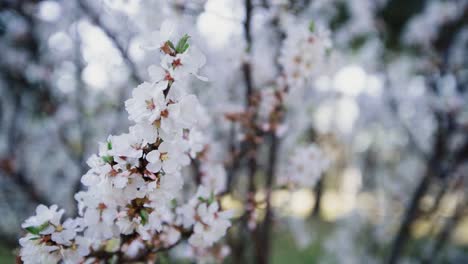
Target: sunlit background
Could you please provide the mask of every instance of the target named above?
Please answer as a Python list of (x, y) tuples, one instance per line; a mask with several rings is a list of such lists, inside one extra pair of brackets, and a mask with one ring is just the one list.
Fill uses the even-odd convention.
[[(0, 263), (12, 263), (22, 222), (39, 203), (58, 204), (67, 209), (68, 216), (75, 213), (73, 194), (81, 188), (79, 177), (87, 171), (86, 159), (108, 135), (122, 132), (129, 124), (123, 105), (133, 87), (147, 78), (146, 66), (159, 61), (157, 53), (141, 49), (166, 17), (176, 20), (207, 56), (207, 64), (202, 71), (210, 80), (208, 84), (194, 82), (193, 89), (207, 107), (219, 128), (219, 138), (224, 138), (230, 126), (223, 120), (223, 113), (242, 107), (243, 85), (239, 66), (247, 59), (252, 60), (255, 85), (261, 89), (276, 79), (273, 65), (280, 44), (269, 27), (271, 16), (289, 2), (295, 16), (329, 30), (333, 45), (327, 66), (312, 82), (303, 94), (292, 95), (291, 102), (305, 96), (309, 100), (297, 110), (293, 108), (288, 129), (302, 142), (314, 142), (324, 149), (333, 164), (315, 188), (280, 189), (273, 192), (272, 203), (278, 217), (273, 254), (273, 263), (347, 263), (382, 263), (380, 256), (386, 255), (414, 192), (427, 172), (434, 173), (417, 207), (418, 215), (409, 228), (410, 245), (403, 263), (416, 263), (434, 249), (439, 250), (437, 263), (468, 263), (468, 221), (466, 209), (468, 110), (467, 90), (468, 76), (468, 5), (466, 1), (404, 0), (382, 0), (254, 1), (253, 26), (254, 43), (250, 58), (246, 55), (243, 31), (244, 3), (238, 0), (172, 0), (24, 1), (4, 0), (0, 4), (0, 215)], [(239, 216), (243, 211), (242, 194), (234, 192), (222, 198), (223, 207), (231, 209)], [(441, 151), (434, 142), (442, 128), (445, 146)], [(260, 203), (266, 195), (261, 188), (255, 196)], [(449, 232), (440, 249), (436, 248), (444, 232)], [(260, 206), (258, 212), (260, 220), (266, 211)], [(288, 157), (290, 149), (285, 149), (281, 156)], [(335, 254), (343, 254), (345, 261)]]

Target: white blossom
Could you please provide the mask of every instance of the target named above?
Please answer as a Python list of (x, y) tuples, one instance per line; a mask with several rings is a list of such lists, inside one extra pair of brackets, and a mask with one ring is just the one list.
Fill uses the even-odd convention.
[(320, 178), (323, 172), (329, 167), (330, 163), (329, 159), (325, 155), (321, 149), (315, 144), (312, 144), (306, 147), (300, 147), (296, 148), (290, 157), (286, 170), (282, 176), (279, 180), (285, 183), (295, 184), (295, 186), (308, 187), (314, 187), (317, 182)]
[(325, 64), (326, 51), (331, 47), (331, 43), (328, 31), (322, 29), (308, 28), (304, 25), (292, 25), (291, 28), (287, 32), (287, 37), (281, 50), (281, 55), (279, 59), (280, 64), (283, 66), (287, 84), (290, 86), (290, 89), (301, 88), (314, 77), (315, 77), (322, 71)]
[[(203, 150), (205, 142), (199, 123), (206, 123), (205, 113), (196, 96), (185, 90), (191, 75), (204, 80), (198, 74), (199, 70), (205, 63), (205, 57), (196, 47), (190, 44), (188, 35), (177, 38), (175, 26), (172, 22), (163, 22), (160, 31), (154, 33), (149, 47), (161, 50), (161, 65), (151, 65), (148, 70), (152, 82), (145, 82), (136, 87), (125, 104), (130, 120), (136, 123), (129, 128), (129, 133), (109, 136), (107, 141), (99, 143), (99, 151), (88, 159), (89, 170), (80, 180), (88, 189), (75, 194), (80, 218), (67, 220), (62, 224), (60, 220), (64, 212), (55, 205), (48, 208), (40, 204), (36, 211), (36, 216), (31, 217), (21, 226), (31, 233), (21, 240), (22, 249), (21, 254), (24, 263), (56, 263), (62, 260), (66, 263), (79, 263), (94, 250), (98, 250), (106, 245), (112, 245), (123, 235), (138, 235), (136, 241), (149, 241), (160, 240), (160, 247), (170, 247), (182, 237), (173, 211), (179, 212), (183, 209), (174, 209), (172, 202), (179, 197), (184, 183), (182, 168), (190, 164), (190, 157), (195, 157)], [(185, 228), (193, 228), (194, 233), (190, 239), (195, 246), (207, 247), (220, 240), (230, 225), (227, 215), (219, 209), (218, 202), (213, 199), (214, 192), (218, 193), (225, 184), (223, 179), (219, 182), (213, 179), (217, 176), (225, 178), (223, 167), (214, 165), (211, 170), (207, 165), (203, 167), (207, 174), (203, 184), (213, 190), (199, 190), (196, 197), (189, 202), (189, 206), (196, 214), (184, 216), (192, 218)], [(125, 246), (127, 256), (135, 256), (147, 243), (133, 242)], [(50, 236), (50, 240), (42, 239), (45, 235)], [(200, 201), (200, 196), (207, 200)]]
[(145, 121), (149, 123), (152, 123), (157, 120), (161, 117), (161, 112), (167, 108), (166, 100), (163, 91), (167, 88), (167, 84), (162, 82), (154, 84), (150, 83), (144, 82), (132, 91), (132, 98), (128, 99), (125, 103), (125, 107), (129, 114), (129, 119), (136, 122), (141, 122)]

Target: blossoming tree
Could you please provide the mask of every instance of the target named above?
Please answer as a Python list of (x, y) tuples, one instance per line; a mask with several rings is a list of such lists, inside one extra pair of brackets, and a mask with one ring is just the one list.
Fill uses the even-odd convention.
[[(5, 144), (0, 145), (1, 186), (17, 186), (36, 207), (36, 213), (21, 224), (23, 230), (17, 261), (27, 263), (172, 263), (185, 260), (198, 263), (272, 263), (274, 237), (280, 232), (292, 234), (298, 247), (314, 246), (321, 249), (315, 259), (325, 263), (373, 263), (407, 261), (458, 261), (466, 256), (455, 248), (444, 255), (440, 253), (465, 216), (468, 139), (466, 56), (468, 4), (463, 1), (419, 1), (400, 14), (399, 0), (307, 1), (269, 0), (126, 1), (114, 0), (92, 1), (6, 1), (0, 4), (0, 22), (8, 21), (0, 46), (8, 48), (0, 62), (2, 73), (2, 102)], [(19, 192), (7, 190), (0, 210), (6, 210), (10, 201), (20, 202)], [(411, 237), (428, 239), (415, 252), (404, 252)], [(0, 222), (1, 230), (11, 227), (13, 219)], [(325, 224), (318, 219), (334, 222), (331, 232)], [(419, 231), (418, 226), (430, 226), (430, 231)]]

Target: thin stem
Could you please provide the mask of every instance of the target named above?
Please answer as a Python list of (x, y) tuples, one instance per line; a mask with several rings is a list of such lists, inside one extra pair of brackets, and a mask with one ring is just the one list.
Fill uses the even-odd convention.
[(258, 264), (265, 264), (269, 263), (271, 244), (271, 239), (273, 216), (273, 212), (271, 204), (271, 200), (272, 186), (276, 177), (276, 165), (278, 156), (279, 140), (273, 131), (271, 134), (271, 143), (269, 153), (269, 162), (267, 170), (266, 189), (266, 213), (264, 223), (263, 223), (261, 240), (262, 242), (261, 253), (258, 260)]
[[(250, 55), (252, 46), (251, 23), (251, 19), (253, 8), (251, 0), (245, 0), (245, 11), (244, 32), (244, 36), (246, 43), (246, 51), (248, 55)], [(246, 87), (245, 102), (247, 107), (251, 106), (252, 102), (251, 98), (253, 94), (253, 89), (252, 74), (251, 69), (250, 58), (247, 58), (243, 65), (243, 71), (244, 79)]]
[(321, 202), (323, 191), (323, 185), (324, 185), (323, 181), (323, 177), (321, 177), (317, 183), (316, 187), (315, 188), (315, 195), (316, 201), (313, 209), (312, 216), (316, 216), (315, 217), (319, 216), (321, 208)]
[[(248, 121), (245, 127), (245, 133), (246, 137), (245, 142), (242, 143), (240, 147), (245, 146), (245, 152), (247, 160), (247, 197), (245, 202), (247, 207), (246, 215), (243, 219), (243, 231), (241, 234), (249, 233), (249, 222), (256, 206), (255, 203), (255, 194), (256, 190), (255, 181), (255, 176), (258, 168), (257, 157), (257, 150), (258, 146), (257, 139), (256, 113), (254, 95), (254, 86), (252, 76), (252, 71), (250, 57), (252, 46), (252, 32), (251, 21), (254, 7), (251, 0), (244, 0), (245, 18), (243, 26), (244, 32), (244, 37), (246, 45), (246, 51), (247, 57), (242, 66), (242, 69), (245, 86), (245, 113), (248, 119)], [(260, 237), (258, 231), (250, 232), (256, 254), (254, 254), (258, 259), (258, 255), (262, 253), (258, 251), (260, 243)], [(239, 248), (244, 252), (244, 247)], [(239, 241), (240, 243), (244, 243), (244, 241)], [(238, 252), (239, 254), (243, 254), (243, 252)]]

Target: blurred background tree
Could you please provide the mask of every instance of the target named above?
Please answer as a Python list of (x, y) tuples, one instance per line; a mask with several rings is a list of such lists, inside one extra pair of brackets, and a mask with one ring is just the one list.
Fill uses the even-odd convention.
[[(16, 247), (20, 224), (38, 203), (61, 204), (71, 216), (75, 212), (73, 194), (81, 188), (79, 178), (87, 171), (86, 158), (94, 151), (97, 142), (127, 126), (123, 103), (132, 87), (146, 77), (145, 67), (154, 60), (139, 49), (145, 36), (167, 16), (177, 17), (204, 47), (212, 67), (206, 70), (216, 93), (210, 95), (195, 86), (203, 102), (215, 96), (230, 100), (234, 109), (242, 102), (240, 55), (244, 46), (245, 14), (252, 22), (254, 85), (261, 86), (267, 83), (272, 70), (262, 60), (273, 49), (278, 49), (286, 31), (276, 35), (264, 27), (271, 15), (281, 9), (330, 28), (334, 45), (328, 77), (319, 79), (313, 88), (321, 91), (310, 104), (307, 118), (313, 122), (297, 129), (307, 132), (303, 142), (318, 142), (334, 159), (333, 166), (314, 189), (298, 191), (286, 200), (278, 191), (275, 209), (298, 219), (279, 221), (281, 238), (274, 240), (273, 262), (282, 263), (292, 255), (297, 257), (296, 264), (319, 259), (327, 263), (366, 263), (421, 259), (429, 263), (442, 259), (451, 263), (468, 262), (466, 251), (468, 226), (466, 215), (466, 187), (468, 148), (467, 82), (468, 78), (468, 5), (466, 1), (394, 0), (272, 1), (252, 1), (248, 13), (244, 1), (157, 1), (105, 0), (101, 1), (3, 0), (0, 4), (0, 186), (1, 242), (6, 251)], [(215, 58), (220, 55), (233, 64), (220, 72)], [(285, 247), (291, 239), (297, 243), (298, 247)], [(281, 202), (293, 207), (281, 211)], [(283, 237), (286, 229), (294, 235)], [(279, 25), (270, 28), (281, 30)]]

